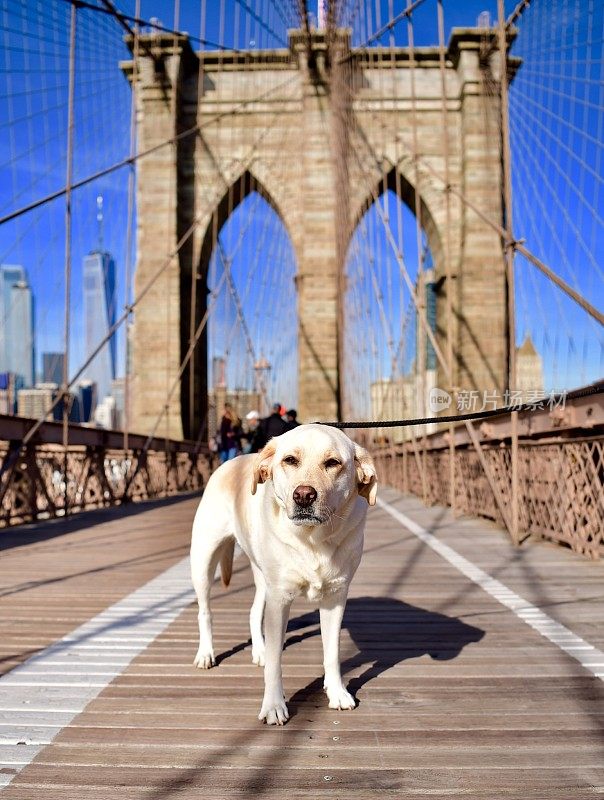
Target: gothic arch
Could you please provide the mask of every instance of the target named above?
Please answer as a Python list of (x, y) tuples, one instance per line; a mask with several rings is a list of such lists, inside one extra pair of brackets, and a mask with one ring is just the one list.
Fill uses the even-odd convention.
[[(357, 202), (352, 209), (352, 223), (350, 233), (351, 238), (365, 214), (373, 204), (377, 200), (387, 191), (392, 191), (417, 217), (415, 188), (404, 168), (403, 162), (399, 162), (398, 168), (393, 165), (386, 175), (375, 182), (371, 191), (365, 195), (357, 198)], [(443, 252), (441, 231), (438, 220), (442, 217), (443, 193), (436, 188), (425, 174), (420, 174), (420, 186), (419, 199), (421, 222), (427, 238), (437, 272), (442, 273), (444, 269), (439, 269), (442, 265)]]
[[(256, 192), (267, 202), (282, 223), (295, 251), (295, 243), (280, 206), (266, 186), (250, 169), (246, 169), (233, 180), (214, 207), (209, 213), (194, 266), (196, 277), (195, 329), (206, 314), (209, 289), (207, 283), (209, 267), (216, 239), (225, 224), (246, 197)], [(191, 360), (192, 368), (186, 368), (181, 381), (181, 413), (185, 438), (196, 439), (206, 423), (207, 407), (207, 327), (201, 334)], [(181, 291), (180, 343), (181, 359), (185, 356), (189, 346), (191, 330), (191, 273), (181, 270)], [(194, 384), (191, 388), (191, 378)]]

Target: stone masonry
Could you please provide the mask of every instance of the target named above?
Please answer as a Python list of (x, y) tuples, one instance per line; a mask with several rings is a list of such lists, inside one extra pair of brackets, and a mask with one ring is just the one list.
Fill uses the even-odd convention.
[[(508, 352), (505, 269), (500, 237), (452, 193), (447, 228), (446, 187), (431, 171), (445, 175), (444, 135), (448, 142), (450, 183), (497, 223), (502, 223), (502, 174), (500, 156), (498, 61), (494, 30), (454, 29), (447, 51), (445, 81), (447, 127), (443, 132), (441, 79), (438, 48), (416, 48), (413, 72), (407, 48), (376, 48), (351, 54), (345, 89), (347, 147), (334, 152), (334, 100), (330, 92), (324, 33), (314, 32), (309, 49), (301, 31), (291, 31), (289, 50), (193, 53), (186, 36), (147, 34), (140, 37), (137, 75), (131, 61), (121, 65), (131, 81), (136, 80), (139, 152), (183, 132), (178, 142), (161, 147), (138, 162), (138, 215), (135, 296), (167, 261), (170, 265), (136, 308), (132, 335), (133, 431), (148, 433), (163, 410), (157, 434), (196, 439), (207, 417), (206, 340), (201, 336), (191, 368), (186, 370), (166, 409), (166, 395), (190, 343), (192, 306), (195, 329), (206, 308), (208, 266), (216, 236), (231, 212), (252, 191), (259, 191), (280, 216), (290, 236), (299, 267), (296, 283), (299, 323), (299, 416), (303, 421), (335, 419), (346, 400), (339, 395), (338, 318), (341, 291), (342, 219), (348, 237), (366, 209), (386, 187), (396, 190), (414, 212), (419, 195), (421, 220), (433, 257), (437, 281), (437, 339), (446, 353), (446, 295), (451, 297), (453, 349), (452, 380), (439, 368), (438, 385), (447, 389), (504, 390), (506, 383)], [(338, 31), (339, 51), (347, 54), (347, 32)], [(191, 228), (195, 229), (176, 256), (177, 244)], [(450, 286), (446, 281), (445, 254), (450, 253)], [(413, 157), (414, 127), (419, 159)]]

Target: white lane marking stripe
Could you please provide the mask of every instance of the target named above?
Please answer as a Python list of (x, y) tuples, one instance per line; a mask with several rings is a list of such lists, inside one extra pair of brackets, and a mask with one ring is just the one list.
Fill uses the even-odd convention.
[[(122, 673), (129, 663), (149, 645), (195, 598), (189, 577), (189, 560), (187, 556), (178, 563), (71, 632), (0, 679), (0, 708), (3, 704), (29, 711), (27, 705), (37, 705), (42, 718), (47, 715), (52, 705), (56, 706), (68, 699), (69, 709), (63, 709), (62, 725), (49, 732), (47, 744), (66, 726), (115, 678)], [(106, 651), (98, 645), (107, 639), (109, 633), (113, 642), (122, 642), (124, 646), (119, 662), (102, 673), (103, 681), (78, 681), (72, 679), (81, 674), (81, 663), (77, 656), (85, 656), (86, 662), (95, 661), (95, 655), (89, 651), (98, 647), (98, 659), (106, 661)], [(16, 745), (16, 751), (3, 748), (4, 754), (15, 753), (10, 765), (15, 774), (0, 774), (0, 786), (8, 785), (16, 773), (28, 765), (45, 745)], [(67, 664), (62, 672), (68, 683), (46, 683), (49, 665), (55, 663), (58, 655), (73, 658), (73, 664)], [(3, 726), (3, 739), (10, 741), (23, 741), (21, 726), (15, 726), (13, 733), (9, 727)], [(31, 713), (31, 729), (37, 725), (37, 713)], [(44, 703), (40, 704), (40, 691), (44, 692)], [(90, 672), (96, 679), (100, 672)]]
[[(576, 660), (597, 678), (604, 680), (604, 673), (600, 665), (604, 658), (604, 653), (590, 644), (534, 605), (485, 572), (414, 521), (378, 497), (377, 505), (395, 519), (457, 569), (499, 602), (510, 609), (517, 617)], [(594, 657), (598, 659), (598, 663), (593, 662)]]

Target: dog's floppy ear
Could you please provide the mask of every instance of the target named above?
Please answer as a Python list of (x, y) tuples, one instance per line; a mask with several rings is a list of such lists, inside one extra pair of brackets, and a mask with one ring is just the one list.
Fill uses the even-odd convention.
[(257, 455), (253, 471), (251, 493), (255, 495), (258, 484), (262, 484), (272, 476), (272, 460), (276, 451), (276, 446), (274, 442), (270, 441)]
[(365, 498), (370, 506), (375, 505), (377, 493), (377, 476), (373, 460), (367, 450), (355, 443), (355, 463), (358, 481), (358, 493)]

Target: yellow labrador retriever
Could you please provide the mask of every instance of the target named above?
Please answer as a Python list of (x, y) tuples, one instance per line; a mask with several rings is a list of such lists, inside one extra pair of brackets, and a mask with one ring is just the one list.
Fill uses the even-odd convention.
[[(340, 630), (348, 588), (360, 562), (367, 506), (376, 504), (377, 478), (369, 453), (333, 427), (314, 424), (300, 426), (271, 440), (259, 454), (241, 456), (224, 464), (210, 477), (193, 523), (191, 554), (192, 579), (198, 599), (200, 644), (194, 663), (201, 669), (215, 665), (209, 604), (211, 584), (219, 561), (224, 585), (228, 585), (231, 575), (235, 540), (250, 559), (256, 590), (250, 614), (253, 663), (264, 667), (265, 689), (259, 718), (270, 724), (284, 725), (288, 718), (282, 682), (281, 658), (290, 605), (299, 594), (319, 603), (324, 657), (324, 686), (331, 709), (351, 709), (356, 704), (342, 683), (339, 659)], [(264, 638), (261, 630), (264, 615)]]

